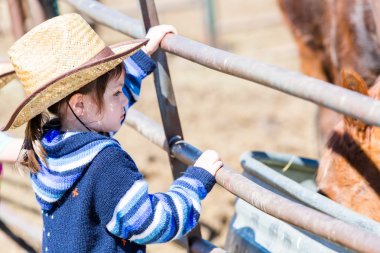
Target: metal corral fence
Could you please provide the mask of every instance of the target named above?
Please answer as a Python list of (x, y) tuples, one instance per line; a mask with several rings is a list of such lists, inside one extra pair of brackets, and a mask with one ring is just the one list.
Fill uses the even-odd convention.
[[(332, 109), (341, 113), (355, 117), (369, 124), (380, 126), (380, 102), (359, 94), (301, 74), (266, 64), (214, 48), (178, 35), (168, 34), (163, 40), (161, 44), (163, 50), (215, 70), (261, 84)], [(308, 232), (355, 251), (366, 252), (378, 252), (380, 245), (379, 225), (368, 220), (362, 224), (361, 218), (357, 221), (347, 214), (340, 215), (336, 214), (325, 215), (326, 209), (335, 209), (330, 202), (322, 206), (312, 205), (321, 200), (315, 195), (310, 199), (301, 200), (296, 196), (297, 201), (271, 190), (266, 189), (225, 165), (217, 174), (216, 179), (217, 183), (241, 199), (260, 210), (270, 215)], [(187, 166), (192, 164), (202, 152), (182, 139), (182, 132), (172, 85), (165, 54), (161, 49), (153, 55), (159, 66), (154, 73), (155, 83), (163, 124), (163, 128), (143, 115), (133, 110), (129, 112), (127, 122), (144, 136), (154, 143), (168, 152), (170, 162), (174, 178), (178, 177)], [(159, 24), (155, 5), (153, 0), (139, 0), (144, 26), (138, 21), (94, 1), (88, 0), (64, 0), (79, 10), (100, 23), (135, 38), (142, 38), (150, 27)], [(196, 227), (183, 242), (190, 252), (225, 252), (202, 239), (199, 227)], [(281, 186), (283, 192), (293, 187)], [(290, 195), (303, 195), (291, 191)]]

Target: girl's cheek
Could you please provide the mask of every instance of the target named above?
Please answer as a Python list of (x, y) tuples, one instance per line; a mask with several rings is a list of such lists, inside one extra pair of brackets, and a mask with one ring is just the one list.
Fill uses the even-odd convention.
[(117, 101), (111, 101), (109, 104), (110, 109), (113, 111), (115, 110), (116, 107), (117, 109), (116, 105), (118, 104)]

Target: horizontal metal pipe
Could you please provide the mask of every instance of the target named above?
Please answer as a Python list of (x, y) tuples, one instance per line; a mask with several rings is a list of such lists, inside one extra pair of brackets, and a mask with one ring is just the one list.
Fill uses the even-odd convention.
[(242, 166), (247, 173), (257, 178), (292, 197), (313, 208), (321, 211), (329, 215), (351, 224), (361, 227), (375, 234), (380, 237), (380, 223), (378, 223), (373, 220), (363, 216), (323, 196), (304, 187), (285, 176), (282, 175), (254, 158), (251, 152), (246, 152), (240, 158)]
[[(260, 62), (250, 58), (240, 56), (218, 49), (203, 44), (178, 35), (167, 34), (161, 43), (161, 47), (166, 51), (207, 67), (215, 70), (258, 83), (283, 92), (315, 103), (361, 120), (369, 124), (380, 126), (380, 102), (368, 97), (314, 78), (303, 75), (297, 72), (291, 71), (285, 69)], [(144, 36), (143, 28), (140, 22), (114, 10), (112, 10), (101, 4), (90, 0), (64, 0), (98, 22), (135, 38), (140, 38)]]
[(161, 47), (169, 52), (212, 69), (264, 85), (291, 95), (307, 100), (361, 120), (369, 124), (380, 126), (380, 102), (371, 98), (326, 82), (310, 77), (304, 75), (294, 71), (290, 71), (273, 65), (263, 63), (250, 58), (240, 56), (218, 49), (203, 44), (186, 38), (179, 35), (174, 35), (168, 34), (161, 43)]
[(130, 108), (126, 118), (124, 122), (134, 129), (151, 142), (161, 148), (168, 152), (169, 150), (164, 131), (163, 127), (148, 117), (132, 108)]
[[(258, 185), (230, 168), (226, 165), (219, 170), (216, 176), (217, 183), (230, 192), (259, 209), (277, 218), (344, 246), (360, 252), (377, 252), (380, 247), (380, 237), (374, 235), (366, 231), (315, 210), (282, 197)], [(192, 165), (201, 153), (201, 151), (189, 144), (183, 141), (179, 141), (171, 146), (171, 154), (188, 165)], [(147, 127), (152, 128), (159, 127), (154, 131), (150, 132), (155, 134), (152, 136), (144, 136), (149, 140), (153, 141), (156, 145), (160, 146), (161, 142), (156, 142), (165, 136), (158, 137), (157, 135), (163, 130), (154, 121), (150, 120), (136, 111), (132, 114), (127, 115), (127, 123), (131, 120), (138, 124), (140, 116), (143, 118), (144, 126), (140, 126), (136, 129), (141, 133), (148, 133), (141, 128)], [(135, 117), (135, 119), (128, 119), (130, 117)]]

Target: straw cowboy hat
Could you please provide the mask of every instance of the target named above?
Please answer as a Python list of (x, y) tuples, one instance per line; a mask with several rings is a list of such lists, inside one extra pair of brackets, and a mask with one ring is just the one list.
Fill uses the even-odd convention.
[(16, 75), (13, 67), (11, 63), (0, 59), (0, 88), (1, 88), (16, 77)]
[(129, 41), (110, 46), (106, 46), (104, 42), (79, 14), (66, 14), (46, 21), (32, 29), (12, 45), (8, 52), (17, 77), (21, 83), (27, 97), (20, 102), (12, 114), (1, 127), (1, 131), (19, 127), (57, 102), (115, 67), (146, 43), (149, 39), (142, 39)]

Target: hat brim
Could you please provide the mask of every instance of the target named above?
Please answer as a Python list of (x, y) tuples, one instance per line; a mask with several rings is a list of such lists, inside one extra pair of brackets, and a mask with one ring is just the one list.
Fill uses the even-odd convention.
[(16, 78), (16, 75), (13, 67), (11, 63), (9, 62), (0, 60), (0, 88), (4, 87), (4, 86), (12, 80)]
[(147, 43), (149, 39), (139, 39), (117, 44), (109, 47), (113, 52), (114, 54), (84, 64), (65, 73), (44, 85), (26, 97), (14, 111), (5, 125), (1, 127), (0, 131), (4, 131), (16, 128), (24, 124), (37, 115), (41, 113), (49, 107), (59, 101), (73, 92), (77, 90), (114, 68), (126, 58), (133, 54), (141, 47)]

